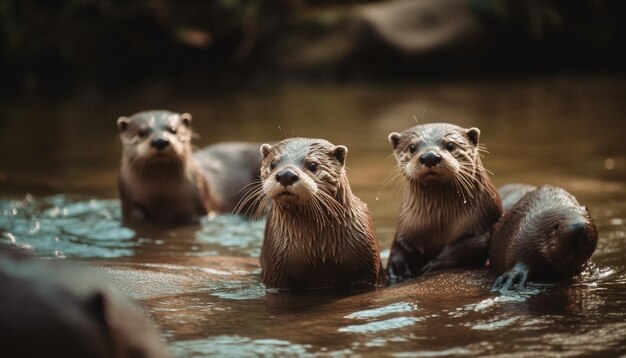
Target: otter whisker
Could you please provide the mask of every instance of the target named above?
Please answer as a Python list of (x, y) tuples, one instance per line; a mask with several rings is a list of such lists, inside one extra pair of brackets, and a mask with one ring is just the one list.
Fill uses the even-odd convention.
[(260, 197), (264, 195), (263, 189), (260, 180), (257, 180), (243, 187), (239, 192), (244, 194), (238, 202), (233, 211), (236, 214), (240, 214), (245, 207), (245, 212), (243, 213), (246, 217), (257, 216), (257, 211), (260, 200)]
[(464, 204), (467, 200), (464, 194), (464, 192), (461, 188), (457, 179), (456, 176), (453, 176), (452, 179), (452, 183), (455, 188), (458, 195), (462, 196)]
[[(492, 197), (496, 197), (497, 193), (494, 188), (493, 188), (489, 186), (485, 183), (474, 176), (469, 175), (469, 173), (463, 173), (465, 178), (471, 179), (471, 180), (475, 182), (475, 186), (479, 188), (481, 188), (488, 192)], [(459, 171), (462, 172), (463, 170)]]
[(463, 175), (457, 175), (453, 176), (454, 180), (457, 180), (469, 197), (473, 199), (474, 197), (472, 190), (472, 186)]
[(309, 208), (313, 216), (314, 220), (317, 224), (318, 228), (322, 229), (325, 225), (325, 221), (323, 216), (320, 212), (321, 208), (317, 198), (313, 197), (309, 204), (311, 204)]
[(398, 178), (399, 178), (403, 175), (402, 171), (398, 168), (395, 168), (395, 169), (388, 173), (381, 183), (381, 187), (378, 192), (377, 194), (377, 198), (384, 189), (391, 183), (396, 183)]
[(259, 187), (245, 194), (239, 201), (235, 207), (233, 211), (236, 214), (241, 214), (241, 212), (244, 208), (246, 209), (244, 215), (249, 216), (251, 210), (255, 210), (254, 209), (255, 204), (260, 204), (259, 202), (265, 194), (262, 187)]

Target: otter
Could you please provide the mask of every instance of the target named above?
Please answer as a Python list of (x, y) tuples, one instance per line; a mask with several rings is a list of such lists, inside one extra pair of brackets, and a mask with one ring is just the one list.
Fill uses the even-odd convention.
[(492, 291), (504, 291), (524, 286), (529, 279), (554, 278), (558, 279), (572, 277), (580, 273), (595, 250), (597, 243), (597, 229), (586, 207), (580, 205), (574, 197), (564, 189), (548, 185), (544, 185), (526, 194), (494, 225), (489, 244), (489, 259), (494, 270), (500, 275), (492, 287)]
[(197, 224), (200, 218), (208, 213), (227, 213), (232, 211), (247, 191), (254, 190), (254, 185), (260, 185), (258, 175), (262, 161), (258, 158), (258, 144), (234, 142), (213, 144), (195, 153), (192, 150), (191, 140), (194, 135), (191, 128), (192, 116), (188, 113), (180, 114), (162, 110), (140, 112), (128, 117), (120, 117), (117, 122), (123, 147), (121, 163), (118, 178), (118, 189), (122, 204), (122, 219), (124, 223), (156, 222), (162, 224), (176, 225)]
[(415, 126), (400, 133), (392, 132), (388, 138), (392, 145), (398, 168), (408, 184), (404, 196), (395, 236), (391, 249), (388, 264), (390, 284), (431, 271), (453, 267), (473, 265), (484, 265), (487, 259), (487, 247), (490, 227), (499, 219), (502, 213), (500, 198), (481, 161), (479, 143), (480, 131), (477, 127), (467, 129), (448, 123), (434, 123)]
[(377, 238), (368, 206), (352, 193), (345, 170), (347, 147), (340, 145), (334, 145), (324, 139), (288, 138), (273, 145), (263, 144), (260, 148), (263, 160), (261, 171), (262, 188), (254, 194), (254, 200), (261, 203), (260, 208), (269, 207), (261, 253), (262, 280), (267, 289), (313, 289), (365, 284), (366, 287), (382, 283), (384, 279)]
[(137, 306), (94, 272), (76, 264), (34, 258), (21, 251), (0, 251), (0, 301), (2, 305), (0, 312), (0, 341), (3, 357), (81, 357), (124, 358), (129, 357), (164, 358), (170, 356), (161, 336)]

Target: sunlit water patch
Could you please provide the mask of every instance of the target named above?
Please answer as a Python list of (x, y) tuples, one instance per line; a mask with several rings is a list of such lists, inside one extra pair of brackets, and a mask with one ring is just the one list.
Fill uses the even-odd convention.
[(29, 195), (22, 199), (0, 199), (0, 244), (29, 251), (33, 254), (46, 257), (69, 258), (115, 258), (135, 256), (166, 256), (183, 254), (187, 256), (209, 256), (228, 255), (259, 257), (265, 221), (251, 221), (235, 215), (213, 215), (203, 219), (200, 226), (177, 228), (160, 228), (156, 225), (130, 229), (121, 224), (121, 210), (119, 200), (113, 199), (98, 199), (78, 200), (62, 195), (40, 198), (35, 198)]
[(135, 235), (134, 231), (121, 226), (119, 219), (120, 215), (120, 209), (118, 200), (97, 200), (73, 201), (61, 195), (35, 200), (31, 195), (22, 200), (0, 200), (0, 229), (3, 244), (26, 249), (37, 255), (47, 256), (88, 258), (93, 257), (109, 257), (131, 256), (137, 244), (133, 239)]
[(180, 341), (175, 343), (170, 347), (173, 354), (180, 357), (187, 357), (191, 358), (195, 357), (218, 356), (243, 357), (274, 356), (314, 356), (310, 351), (312, 345), (305, 345), (295, 344), (288, 341), (276, 339), (253, 339), (245, 337), (233, 336), (217, 336), (210, 339), (204, 340)]
[(384, 331), (397, 329), (406, 327), (411, 326), (425, 319), (421, 317), (396, 317), (393, 318), (356, 325), (350, 325), (343, 327), (339, 328), (338, 332), (361, 333), (368, 333)]
[(265, 220), (248, 220), (240, 216), (234, 215), (210, 215), (202, 221), (202, 228), (194, 234), (198, 243), (219, 246), (232, 255), (240, 255), (256, 257), (260, 257), (260, 252), (265, 224)]
[(375, 318), (390, 314), (396, 313), (400, 313), (413, 311), (418, 309), (416, 305), (412, 303), (400, 302), (377, 308), (360, 311), (355, 312), (345, 316), (345, 318), (356, 319), (364, 319)]

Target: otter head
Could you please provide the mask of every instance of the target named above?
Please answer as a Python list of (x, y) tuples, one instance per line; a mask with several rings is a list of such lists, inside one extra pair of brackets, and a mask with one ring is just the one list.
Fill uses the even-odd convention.
[(168, 162), (179, 162), (191, 153), (191, 144), (192, 132), (190, 128), (192, 117), (189, 113), (178, 114), (167, 111), (143, 111), (128, 117), (123, 116), (118, 119), (117, 123), (123, 147), (123, 155), (129, 162), (134, 163), (154, 164)]
[(393, 132), (389, 134), (388, 138), (393, 147), (395, 157), (401, 172), (410, 182), (420, 185), (446, 183), (454, 183), (459, 188), (474, 185), (477, 167), (481, 166), (478, 154), (480, 130), (476, 128), (465, 129), (452, 124), (440, 123), (435, 123), (415, 126), (401, 133)]
[(557, 210), (551, 211), (540, 217), (541, 222), (535, 227), (540, 227), (542, 232), (537, 232), (538, 235), (543, 235), (549, 239), (545, 241), (545, 246), (543, 250), (540, 250), (544, 257), (544, 260), (560, 270), (562, 272), (569, 274), (578, 274), (583, 266), (595, 251), (597, 243), (597, 228), (595, 227), (586, 207), (580, 207), (560, 208)]
[(334, 198), (339, 188), (341, 175), (344, 175), (344, 170), (347, 148), (340, 145), (336, 146), (325, 140), (304, 138), (288, 138), (274, 145), (264, 144), (260, 148), (263, 159), (261, 170), (262, 189), (266, 197), (272, 201), (274, 205), (303, 206), (322, 204), (326, 201)]

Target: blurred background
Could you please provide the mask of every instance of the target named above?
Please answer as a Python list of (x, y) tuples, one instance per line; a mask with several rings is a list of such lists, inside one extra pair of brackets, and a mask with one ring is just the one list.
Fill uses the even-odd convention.
[[(108, 0), (0, 0), (0, 193), (8, 195), (71, 193), (116, 197), (115, 178), (120, 152), (115, 125), (116, 117), (154, 108), (193, 113), (198, 147), (220, 140), (275, 141), (290, 135), (323, 137), (351, 148), (349, 164), (356, 172), (354, 182), (363, 181), (372, 200), (381, 189), (380, 183), (393, 167), (386, 135), (421, 122), (446, 121), (483, 128), (483, 142), (493, 150), (485, 162), (497, 175), (494, 180), (525, 179), (529, 169), (555, 171), (553, 163), (544, 158), (556, 148), (566, 148), (560, 161), (580, 175), (621, 177), (625, 162), (620, 142), (624, 127), (626, 2), (620, 1), (586, 0), (561, 1), (467, 0), (401, 0), (379, 1), (294, 0), (136, 1)], [(552, 138), (537, 148), (527, 145), (543, 138)], [(580, 160), (580, 155), (594, 155), (598, 160)]]
[(284, 0), (269, 1), (255, 0), (176, 1), (166, 0), (124, 1), (120, 0), (1, 0), (0, 5), (0, 86), (5, 93), (35, 92), (62, 95), (87, 88), (115, 89), (165, 83), (180, 90), (214, 90), (218, 88), (273, 84), (277, 80), (305, 79), (319, 81), (338, 81), (430, 79), (515, 73), (546, 73), (556, 71), (622, 71), (624, 59), (626, 3), (619, 1), (595, 0), (552, 1), (548, 0), (394, 0), (390, 1)]

